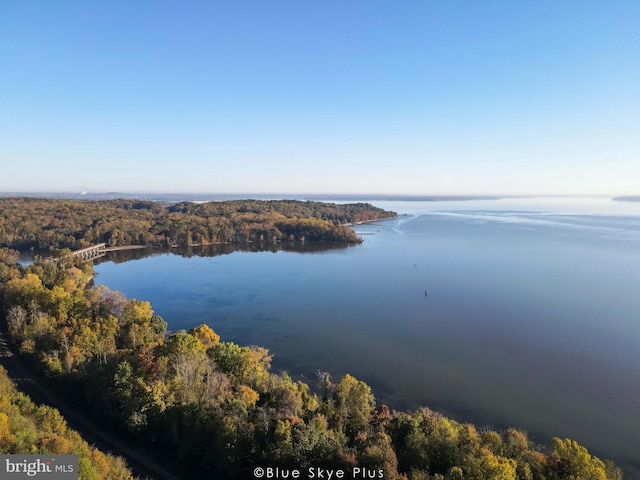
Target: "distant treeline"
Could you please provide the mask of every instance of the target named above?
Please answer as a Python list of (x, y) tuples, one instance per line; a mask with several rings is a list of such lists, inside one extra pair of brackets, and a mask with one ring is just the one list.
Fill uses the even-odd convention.
[[(612, 463), (601, 461), (571, 439), (555, 439), (546, 451), (533, 444), (524, 432), (511, 428), (501, 432), (476, 429), (473, 425), (460, 423), (425, 408), (411, 412), (392, 412), (384, 405), (378, 405), (369, 385), (347, 374), (335, 384), (327, 373), (318, 372), (316, 387), (270, 371), (271, 354), (264, 348), (223, 341), (207, 324), (167, 336), (167, 323), (154, 313), (149, 302), (130, 299), (103, 286), (88, 289), (84, 286), (93, 273), (92, 267), (68, 255), (55, 262), (38, 261), (23, 269), (16, 264), (17, 252), (0, 249), (0, 297), (8, 331), (18, 350), (82, 402), (82, 407), (91, 418), (122, 427), (122, 434), (142, 442), (151, 450), (162, 453), (189, 478), (255, 478), (252, 472), (256, 466), (306, 469), (313, 467), (341, 469), (368, 468), (375, 478), (390, 480), (621, 480), (621, 472)], [(0, 446), (4, 440), (3, 418), (0, 414)]]
[(30, 198), (0, 198), (0, 246), (22, 250), (77, 249), (104, 242), (109, 246), (141, 245), (186, 246), (216, 243), (232, 243), (296, 241), (328, 241), (354, 243), (361, 241), (358, 236), (343, 224), (376, 220), (396, 216), (396, 212), (389, 212), (366, 203), (340, 204), (286, 200), (275, 201), (241, 200), (201, 203), (184, 202), (167, 206), (151, 201), (123, 200), (88, 201)]
[(619, 196), (621, 197), (616, 197), (612, 199), (615, 201), (623, 201), (636, 202), (640, 202), (640, 196)]

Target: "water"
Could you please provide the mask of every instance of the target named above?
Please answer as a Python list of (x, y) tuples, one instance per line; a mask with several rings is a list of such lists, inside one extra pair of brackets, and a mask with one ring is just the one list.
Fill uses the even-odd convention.
[(307, 253), (287, 251), (251, 252), (227, 250), (224, 255), (187, 257), (166, 253), (122, 263), (105, 262), (96, 267), (98, 282), (137, 298), (150, 300), (156, 312), (166, 318), (172, 331), (207, 323), (227, 341), (265, 346), (274, 354), (274, 367), (313, 382), (315, 370), (329, 371), (337, 381), (347, 371), (372, 385), (379, 401), (398, 409), (428, 406), (461, 420), (494, 427), (518, 426), (542, 441), (554, 436), (574, 438), (597, 454), (614, 459), (627, 468), (638, 468), (640, 433), (640, 205), (600, 199), (509, 199), (466, 202), (371, 202), (407, 214), (391, 221), (357, 227), (365, 240), (362, 245)]

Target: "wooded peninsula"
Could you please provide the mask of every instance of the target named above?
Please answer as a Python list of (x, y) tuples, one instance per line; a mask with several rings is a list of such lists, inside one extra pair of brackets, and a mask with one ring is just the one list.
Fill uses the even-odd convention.
[[(154, 312), (148, 301), (128, 298), (103, 286), (89, 288), (94, 267), (68, 253), (51, 262), (38, 257), (29, 267), (17, 264), (18, 252), (4, 247), (0, 251), (0, 297), (4, 328), (20, 354), (47, 378), (54, 379), (61, 392), (73, 392), (67, 399), (94, 421), (119, 428), (119, 435), (159, 453), (186, 478), (252, 478), (255, 466), (305, 469), (365, 467), (378, 476), (368, 478), (427, 480), (578, 480), (621, 480), (623, 474), (613, 463), (596, 458), (573, 440), (555, 438), (549, 446), (535, 445), (524, 432), (512, 427), (499, 432), (457, 422), (426, 408), (411, 412), (395, 411), (377, 403), (370, 386), (348, 374), (335, 382), (327, 372), (318, 372), (316, 383), (311, 385), (271, 370), (271, 353), (260, 346), (243, 346), (222, 340), (209, 325), (168, 334), (166, 322)], [(150, 202), (122, 201), (94, 202), (53, 201), (15, 198), (1, 201), (0, 244), (23, 248), (76, 248), (102, 240), (112, 245), (225, 241), (260, 241), (292, 235), (297, 241), (352, 239), (341, 225), (387, 217), (393, 214), (364, 204), (334, 206), (312, 202), (264, 202), (246, 201), (164, 206)], [(0, 453), (74, 453), (61, 436), (56, 415), (44, 410), (40, 415), (48, 435), (26, 434), (27, 421), (0, 408)], [(16, 412), (14, 389), (3, 385), (0, 371), (0, 407)], [(107, 468), (119, 472), (119, 479), (129, 475), (118, 462)], [(84, 455), (90, 462), (103, 461), (101, 456)]]
[(78, 249), (105, 242), (108, 247), (132, 245), (187, 246), (221, 243), (271, 243), (285, 241), (318, 241), (357, 243), (362, 241), (348, 225), (397, 216), (395, 212), (386, 211), (366, 203), (342, 204), (289, 200), (266, 201), (258, 200), (240, 200), (200, 203), (184, 202), (166, 205), (151, 201), (121, 200), (88, 201), (16, 197), (12, 198), (0, 198), (0, 246), (21, 250)]

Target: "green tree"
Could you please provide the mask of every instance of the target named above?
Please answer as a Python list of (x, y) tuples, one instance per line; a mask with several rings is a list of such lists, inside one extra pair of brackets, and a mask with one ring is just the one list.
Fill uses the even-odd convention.
[(552, 480), (558, 479), (573, 480), (606, 480), (612, 478), (618, 478), (620, 472), (616, 470), (607, 472), (609, 471), (603, 461), (589, 454), (588, 450), (573, 440), (553, 438), (553, 446), (549, 455), (547, 467), (548, 478)]
[(370, 388), (366, 383), (359, 381), (347, 373), (338, 384), (334, 393), (335, 413), (338, 427), (344, 427), (348, 435), (352, 436), (360, 430), (365, 429), (369, 422), (375, 404), (375, 400)]

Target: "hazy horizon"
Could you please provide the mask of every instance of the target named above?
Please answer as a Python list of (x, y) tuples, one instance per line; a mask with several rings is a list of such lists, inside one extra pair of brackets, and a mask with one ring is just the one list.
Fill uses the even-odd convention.
[(394, 193), (385, 192), (365, 193), (337, 192), (247, 192), (240, 191), (232, 192), (198, 191), (194, 192), (182, 191), (91, 191), (80, 192), (59, 190), (61, 191), (0, 191), (0, 196), (40, 196), (53, 195), (58, 196), (85, 197), (122, 195), (127, 196), (148, 196), (152, 195), (171, 196), (211, 196), (251, 198), (251, 196), (262, 197), (273, 197), (282, 196), (288, 198), (292, 197), (345, 198), (349, 197), (378, 199), (391, 198), (422, 199), (453, 198), (468, 199), (529, 198), (603, 198), (634, 197), (638, 195), (616, 194), (559, 194), (487, 193), (416, 194)]

